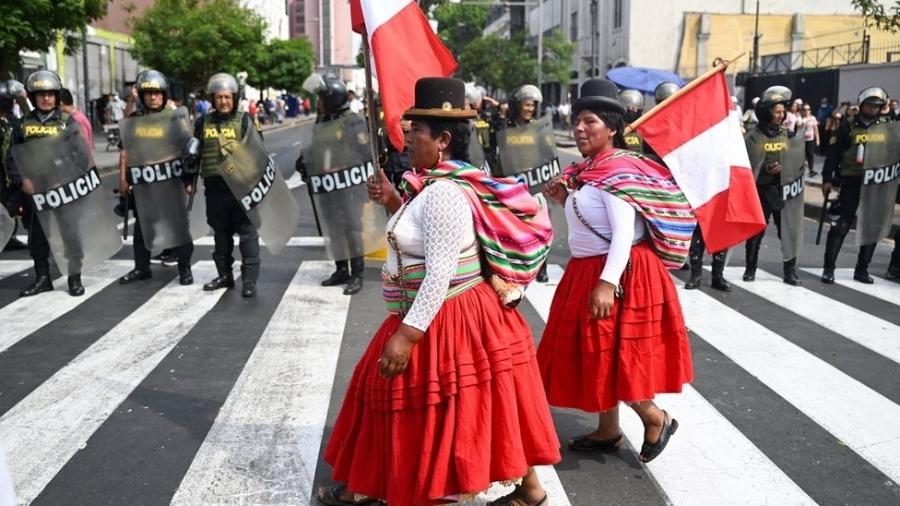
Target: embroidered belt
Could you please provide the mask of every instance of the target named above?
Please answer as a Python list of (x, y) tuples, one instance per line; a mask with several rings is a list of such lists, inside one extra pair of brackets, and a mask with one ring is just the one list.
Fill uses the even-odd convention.
[[(407, 267), (404, 267), (402, 273), (397, 276), (390, 275), (386, 266), (382, 268), (383, 296), (388, 312), (404, 316), (414, 300), (426, 274), (424, 262)], [(444, 300), (448, 300), (475, 286), (483, 280), (479, 255), (477, 253), (459, 259), (456, 270), (450, 281), (449, 288)]]

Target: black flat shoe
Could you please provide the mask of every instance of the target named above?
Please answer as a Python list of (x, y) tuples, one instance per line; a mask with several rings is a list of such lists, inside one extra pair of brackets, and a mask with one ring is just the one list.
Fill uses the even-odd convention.
[(218, 276), (211, 281), (207, 283), (203, 286), (203, 291), (212, 291), (224, 288), (228, 289), (233, 288), (235, 284), (233, 276)]
[(859, 282), (866, 284), (874, 284), (874, 279), (865, 271), (855, 271), (854, 274), (853, 279)]
[(745, 282), (751, 282), (755, 281), (755, 269), (751, 270), (746, 270), (741, 279)]
[[(518, 488), (511, 493), (488, 503), (487, 506), (512, 506), (515, 499), (519, 503), (527, 503), (518, 493)], [(543, 498), (532, 506), (546, 506), (548, 503), (548, 495), (545, 494)]]
[(354, 277), (356, 276), (350, 278), (343, 292), (344, 295), (352, 295), (357, 293), (362, 290), (363, 284), (363, 279), (360, 277)]
[(730, 283), (722, 277), (714, 277), (711, 284), (712, 288), (720, 291), (727, 292), (731, 292), (732, 290)]
[(29, 297), (45, 292), (53, 290), (52, 282), (48, 276), (38, 276), (34, 283), (20, 292), (20, 297)]
[(320, 487), (316, 495), (317, 498), (320, 503), (331, 506), (336, 506), (373, 505), (382, 502), (376, 499), (367, 498), (357, 501), (345, 501), (340, 499), (341, 494), (346, 490), (346, 485), (341, 485), (339, 486), (324, 488)]
[(148, 280), (152, 278), (152, 271), (148, 269), (149, 270), (143, 270), (135, 269), (130, 271), (120, 278), (118, 282), (122, 285), (126, 285), (134, 282), (140, 280)]
[(613, 452), (619, 450), (622, 446), (624, 435), (621, 433), (611, 439), (599, 440), (591, 438), (587, 435), (578, 436), (569, 440), (567, 445), (570, 450), (582, 452), (592, 452), (596, 451), (607, 452)]
[(194, 279), (193, 278), (190, 264), (185, 266), (178, 266), (179, 274), (179, 284), (185, 286), (193, 284)]
[(664, 416), (664, 424), (659, 437), (655, 443), (649, 443), (644, 440), (640, 453), (640, 458), (641, 462), (646, 463), (650, 462), (660, 455), (667, 445), (670, 437), (675, 433), (678, 427), (678, 422), (674, 419), (670, 419), (667, 412), (663, 410)]
[(684, 288), (688, 290), (699, 289), (701, 282), (701, 276), (691, 276), (685, 284)]
[(80, 274), (76, 274), (74, 275), (68, 276), (68, 293), (72, 296), (76, 297), (84, 295), (85, 289), (82, 283)]
[(251, 298), (255, 296), (257, 292), (257, 287), (256, 282), (249, 281), (242, 284), (242, 290), (241, 295), (245, 298)]
[(833, 284), (835, 283), (834, 272), (832, 271), (825, 270), (820, 278), (822, 283), (827, 284)]

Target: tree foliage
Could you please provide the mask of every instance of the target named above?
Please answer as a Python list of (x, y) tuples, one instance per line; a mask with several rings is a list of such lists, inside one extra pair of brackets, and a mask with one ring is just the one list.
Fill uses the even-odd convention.
[(314, 48), (306, 37), (288, 40), (274, 40), (265, 46), (257, 61), (256, 67), (250, 75), (249, 82), (253, 85), (260, 88), (270, 87), (277, 89), (283, 89), (294, 93), (299, 92), (305, 79), (312, 73), (315, 60)]
[(562, 30), (556, 28), (550, 36), (545, 36), (543, 42), (543, 52), (542, 69), (544, 81), (554, 81), (560, 83), (563, 87), (567, 86), (571, 79), (572, 63), (572, 58), (575, 53), (577, 46), (566, 37)]
[(877, 0), (852, 0), (853, 6), (869, 20), (872, 20), (879, 29), (885, 30), (894, 33), (900, 31), (900, 1), (894, 1), (893, 4), (887, 7), (881, 2)]
[(527, 46), (522, 35), (504, 38), (497, 34), (490, 34), (470, 42), (459, 56), (460, 68), (459, 73), (464, 79), (478, 82), (493, 90), (503, 90), (509, 92), (523, 83), (534, 83), (537, 79), (537, 63), (532, 49)]
[(43, 51), (55, 43), (58, 34), (62, 33), (66, 43), (66, 50), (71, 53), (80, 47), (80, 30), (90, 21), (103, 17), (106, 13), (109, 0), (5, 0), (0, 3), (0, 18), (4, 27), (0, 30), (0, 71), (12, 71), (18, 68), (20, 64), (19, 52), (24, 50)]
[(487, 6), (443, 3), (433, 9), (432, 16), (438, 23), (438, 30), (437, 34), (455, 57), (459, 58), (466, 46), (472, 41), (480, 37), (485, 26), (489, 9)]
[(219, 72), (235, 73), (242, 71), (257, 75), (257, 65), (264, 56), (264, 21), (254, 12), (240, 6), (237, 0), (157, 0), (153, 7), (144, 12), (143, 16), (133, 21), (134, 55), (145, 66), (159, 70), (168, 76), (182, 81), (189, 90), (200, 90), (212, 74)]

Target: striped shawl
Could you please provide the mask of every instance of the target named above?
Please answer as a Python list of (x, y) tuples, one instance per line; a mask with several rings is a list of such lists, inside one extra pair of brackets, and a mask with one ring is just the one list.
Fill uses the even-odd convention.
[(476, 234), (489, 270), (508, 282), (524, 286), (534, 280), (549, 251), (553, 235), (552, 225), (544, 200), (532, 197), (525, 186), (510, 178), (493, 178), (466, 162), (454, 160), (442, 162), (435, 167), (421, 173), (407, 172), (404, 176), (403, 189), (411, 199), (429, 184), (444, 178), (457, 183), (463, 191), (472, 209)]
[(563, 176), (568, 186), (574, 189), (588, 184), (608, 192), (628, 202), (643, 218), (648, 227), (652, 245), (665, 266), (671, 269), (682, 267), (687, 258), (693, 232), (697, 224), (692, 208), (668, 169), (664, 166), (646, 157), (627, 150), (609, 149), (581, 163), (575, 163), (564, 171)]

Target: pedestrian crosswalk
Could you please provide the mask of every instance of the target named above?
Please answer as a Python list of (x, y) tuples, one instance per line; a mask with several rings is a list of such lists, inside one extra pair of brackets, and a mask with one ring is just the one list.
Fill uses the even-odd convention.
[[(330, 470), (320, 456), (352, 369), (383, 314), (374, 267), (362, 292), (352, 298), (318, 284), (334, 269), (331, 262), (313, 258), (318, 250), (307, 250), (299, 259), (276, 266), (261, 279), (260, 297), (244, 301), (233, 291), (203, 292), (198, 285), (180, 286), (171, 269), (159, 268), (153, 282), (123, 286), (113, 282), (131, 267), (131, 261), (111, 260), (85, 273), (86, 296), (74, 298), (59, 290), (24, 299), (1, 297), (0, 318), (0, 450), (6, 455), (18, 504), (265, 504), (311, 504), (316, 485), (327, 484)], [(640, 447), (644, 431), (635, 414), (623, 408), (620, 422), (630, 447), (613, 456), (564, 453), (563, 462), (537, 470), (552, 505), (637, 504), (900, 504), (900, 333), (900, 286), (880, 279), (872, 286), (851, 281), (852, 272), (838, 271), (834, 288), (784, 285), (779, 276), (760, 270), (754, 283), (734, 282), (733, 293), (685, 289), (676, 281), (694, 347), (696, 380), (680, 394), (660, 395), (657, 403), (681, 422), (665, 453), (649, 465), (639, 465), (631, 452)], [(530, 285), (521, 308), (539, 339), (563, 268), (549, 265), (550, 283)], [(27, 260), (0, 260), (0, 291), (9, 289), (1, 282), (31, 268)], [(119, 320), (91, 334), (80, 329), (121, 308)], [(197, 280), (215, 276), (213, 262), (199, 261), (192, 266)], [(187, 377), (223, 394), (185, 393)], [(558, 427), (569, 427), (577, 412), (553, 410)], [(510, 489), (497, 486), (477, 500), (481, 503)], [(639, 502), (621, 491), (637, 489), (647, 492)], [(154, 423), (139, 423), (134, 410), (154, 416)], [(119, 491), (130, 486), (145, 487), (128, 497)], [(73, 335), (66, 350), (48, 343), (65, 342), (70, 331)], [(868, 309), (852, 296), (879, 302)], [(561, 441), (577, 434), (560, 431)], [(740, 279), (731, 267), (725, 277)]]

